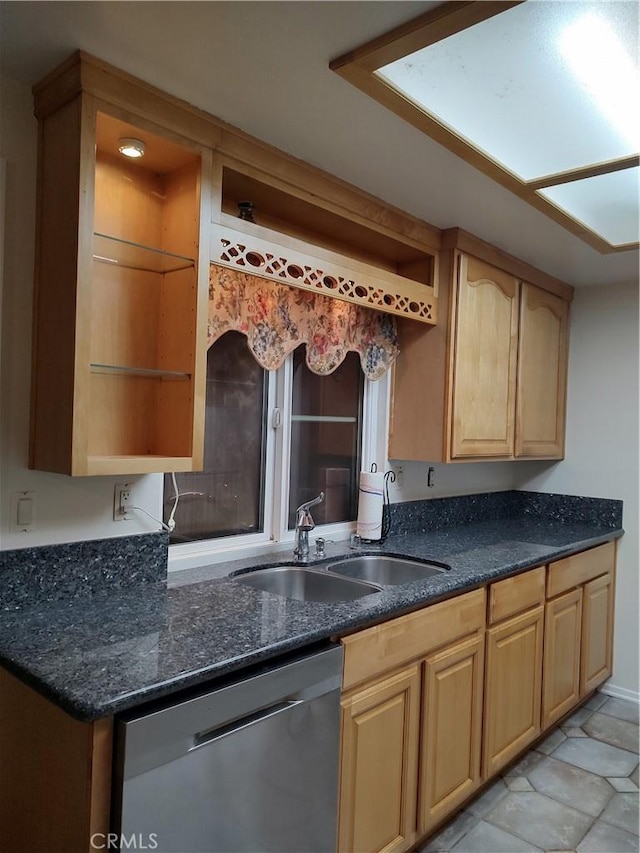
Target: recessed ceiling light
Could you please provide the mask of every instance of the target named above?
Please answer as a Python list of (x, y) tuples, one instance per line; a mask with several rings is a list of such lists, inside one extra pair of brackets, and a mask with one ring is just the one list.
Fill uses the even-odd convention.
[(127, 157), (135, 159), (143, 157), (145, 153), (145, 143), (139, 139), (133, 138), (121, 138), (118, 145), (118, 149), (120, 153)]

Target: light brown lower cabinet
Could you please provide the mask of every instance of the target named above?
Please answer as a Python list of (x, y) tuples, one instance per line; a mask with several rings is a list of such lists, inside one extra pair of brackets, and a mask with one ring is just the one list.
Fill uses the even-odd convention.
[(615, 543), (611, 542), (549, 564), (547, 580), (547, 599), (545, 618), (545, 636), (543, 692), (543, 728), (550, 726), (564, 715), (585, 696), (605, 681), (612, 671), (615, 552)]
[(483, 776), (487, 778), (495, 774), (537, 737), (541, 730), (541, 695), (544, 605), (535, 608), (492, 627), (487, 631), (486, 640), (485, 714), (483, 739)]
[(575, 589), (547, 603), (545, 617), (543, 708), (543, 728), (548, 727), (565, 715), (580, 699), (580, 661), (582, 602), (582, 589)]
[(612, 570), (606, 574), (585, 584), (583, 594), (580, 694), (585, 695), (594, 689), (610, 675), (612, 670), (613, 641), (614, 593), (614, 575)]
[[(343, 638), (345, 654), (343, 683), (341, 781), (338, 853), (387, 853), (407, 850), (436, 830), (457, 808), (610, 676), (612, 663), (615, 543), (609, 543), (505, 579)], [(409, 752), (417, 748), (417, 764)]]
[(91, 848), (90, 837), (105, 838), (109, 828), (111, 790), (112, 718), (105, 718), (89, 723), (77, 721), (5, 670), (0, 667), (0, 850), (15, 853), (87, 853)]
[(469, 639), (430, 656), (424, 661), (421, 755), (420, 765), (419, 834), (424, 835), (472, 794), (481, 783), (480, 765), (482, 730), (482, 692), (484, 637), (479, 634)]
[(420, 696), (420, 673), (418, 665), (414, 664), (354, 694), (342, 702), (342, 797), (339, 849), (346, 851), (378, 850), (387, 853), (407, 849), (415, 839), (416, 802), (412, 792), (416, 791), (417, 778)]
[(403, 852), (472, 793), (480, 783), (483, 660), (486, 592), (481, 588), (344, 638), (344, 692), (342, 702), (342, 740), (338, 850), (342, 853)]

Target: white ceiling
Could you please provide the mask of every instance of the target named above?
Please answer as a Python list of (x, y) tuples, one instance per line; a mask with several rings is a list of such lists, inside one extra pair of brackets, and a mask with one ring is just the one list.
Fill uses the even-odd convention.
[(0, 2), (0, 71), (32, 85), (78, 47), (149, 82), (298, 157), (348, 181), (441, 228), (459, 226), (550, 273), (577, 286), (638, 281), (638, 250), (604, 256), (358, 91), (327, 68), (330, 60), (435, 6), (437, 2), (376, 1), (272, 2), (76, 2), (19, 2)]

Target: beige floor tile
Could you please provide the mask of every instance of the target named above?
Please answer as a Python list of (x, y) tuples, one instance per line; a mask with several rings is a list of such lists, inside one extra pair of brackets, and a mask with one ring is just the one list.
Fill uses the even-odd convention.
[(574, 765), (601, 776), (614, 776), (621, 777), (629, 775), (638, 762), (638, 757), (631, 752), (594, 739), (590, 738), (576, 738), (566, 739), (553, 753), (554, 758)]
[(637, 753), (639, 745), (639, 728), (637, 724), (598, 712), (595, 712), (591, 718), (584, 724), (583, 729), (589, 736), (618, 747)]
[(581, 727), (590, 717), (594, 713), (593, 709), (583, 706), (576, 710), (573, 714), (562, 722), (562, 726), (573, 727)]
[(617, 793), (613, 797), (608, 805), (599, 818), (603, 821), (612, 824), (628, 832), (638, 835), (639, 831), (639, 808), (638, 795), (635, 793)]
[(638, 837), (621, 829), (602, 822), (598, 820), (590, 830), (577, 848), (578, 853), (639, 853)]
[(624, 778), (608, 777), (607, 780), (616, 791), (622, 793), (632, 793), (638, 791), (638, 785), (629, 777)]
[(640, 707), (637, 703), (616, 698), (611, 697), (600, 707), (600, 712), (626, 721), (638, 724), (640, 721)]
[(541, 849), (491, 824), (481, 821), (458, 842), (453, 849), (456, 853), (535, 853)]
[(502, 773), (503, 777), (520, 776), (527, 776), (530, 771), (544, 758), (544, 755), (534, 750), (533, 749)]
[(455, 844), (469, 831), (478, 823), (479, 818), (467, 811), (462, 811), (453, 820), (448, 823), (422, 847), (415, 853), (448, 853)]
[(553, 757), (548, 757), (538, 765), (529, 775), (529, 780), (537, 791), (557, 801), (568, 805), (597, 818), (612, 798), (614, 790), (606, 780), (579, 767), (560, 761)]
[(597, 710), (610, 698), (603, 694), (596, 692), (593, 696), (588, 699), (583, 705), (583, 707), (593, 710)]
[(580, 842), (590, 828), (593, 818), (575, 809), (557, 802), (537, 792), (529, 793), (509, 793), (484, 819), (544, 850), (561, 849), (572, 849)]
[(508, 790), (503, 779), (499, 779), (489, 787), (475, 800), (468, 804), (467, 810), (478, 817), (483, 817), (489, 811), (503, 798), (508, 794)]
[(536, 746), (537, 751), (547, 755), (551, 754), (554, 750), (566, 740), (566, 735), (557, 727), (546, 739)]

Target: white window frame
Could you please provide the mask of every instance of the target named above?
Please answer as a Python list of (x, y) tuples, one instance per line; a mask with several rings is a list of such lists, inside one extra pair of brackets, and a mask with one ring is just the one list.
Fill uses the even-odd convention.
[[(230, 560), (249, 558), (284, 552), (288, 560), (293, 558), (294, 531), (287, 529), (289, 494), (289, 458), (291, 442), (291, 417), (293, 370), (292, 354), (278, 371), (268, 371), (267, 404), (268, 408), (265, 458), (264, 529), (258, 533), (207, 539), (169, 546), (169, 572), (215, 564), (220, 564), (219, 576), (227, 575), (224, 563)], [(388, 370), (383, 377), (375, 381), (364, 379), (361, 449), (361, 470), (370, 470), (374, 462), (379, 471), (385, 471), (388, 465), (387, 454), (389, 422), (390, 379)], [(313, 535), (336, 541), (348, 540), (356, 525), (356, 520), (316, 526)]]

